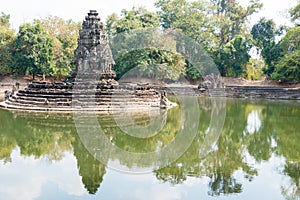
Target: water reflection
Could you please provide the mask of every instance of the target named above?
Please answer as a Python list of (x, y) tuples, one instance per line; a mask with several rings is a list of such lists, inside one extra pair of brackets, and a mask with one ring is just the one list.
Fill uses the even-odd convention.
[(253, 110), (248, 114), (247, 121), (246, 133), (252, 134), (256, 132), (259, 132), (259, 130), (261, 127), (260, 110)]
[[(275, 170), (287, 179), (288, 183), (281, 183), (281, 193), (287, 199), (295, 199), (300, 197), (300, 138), (299, 129), (300, 109), (299, 102), (284, 102), (233, 100), (227, 100), (226, 109), (226, 119), (220, 136), (211, 134), (220, 127), (210, 127), (212, 112), (218, 112), (210, 99), (199, 98), (200, 112), (198, 130), (191, 144), (184, 153), (174, 162), (152, 171), (158, 181), (175, 185), (182, 184), (191, 177), (200, 179), (204, 177), (208, 178), (208, 196), (218, 196), (241, 193), (247, 189), (244, 182), (251, 182), (261, 176), (257, 164), (271, 161), (274, 157), (282, 160), (282, 164)], [(57, 115), (51, 114), (12, 112), (0, 110), (0, 166), (7, 166), (11, 163), (16, 162), (14, 152), (18, 151), (21, 157), (29, 163), (45, 160), (52, 165), (61, 162), (65, 162), (66, 155), (73, 154), (76, 159), (78, 172), (81, 178), (81, 182), (88, 193), (95, 194), (100, 189), (107, 170), (103, 159), (107, 162), (118, 162), (122, 165), (130, 168), (140, 165), (139, 167), (147, 167), (156, 163), (145, 163), (129, 157), (121, 157), (117, 154), (109, 152), (101, 161), (86, 148), (86, 141), (78, 134), (71, 114)], [(97, 115), (106, 137), (115, 145), (130, 152), (154, 152), (173, 141), (177, 134), (184, 127), (177, 121), (185, 119), (179, 108), (174, 108), (165, 113), (158, 113), (166, 123), (156, 134), (148, 138), (137, 138), (123, 132), (112, 116)], [(138, 115), (131, 123), (136, 123), (143, 127), (151, 123), (151, 117), (147, 115)], [(202, 144), (209, 144), (209, 154), (202, 153), (206, 146)], [(238, 179), (236, 173), (242, 174), (244, 181)], [(94, 141), (89, 141), (92, 147)], [(12, 177), (11, 182), (17, 181)], [(126, 130), (131, 129), (127, 126)]]
[(91, 194), (95, 194), (100, 187), (100, 183), (101, 184), (103, 180), (103, 176), (105, 175), (106, 171), (106, 166), (92, 156), (85, 148), (81, 142), (77, 135), (74, 137), (76, 137), (72, 145), (73, 145), (74, 151), (74, 156), (76, 157), (77, 161), (77, 165), (79, 172), (79, 174), (82, 178), (82, 182), (87, 191)]

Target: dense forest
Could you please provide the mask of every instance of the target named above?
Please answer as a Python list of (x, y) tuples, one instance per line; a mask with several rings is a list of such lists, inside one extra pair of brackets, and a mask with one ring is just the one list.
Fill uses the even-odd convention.
[[(235, 0), (220, 0), (198, 1), (176, 0), (158, 0), (155, 4), (157, 11), (153, 12), (141, 7), (128, 10), (122, 10), (120, 14), (114, 13), (107, 17), (105, 26), (111, 42), (117, 35), (129, 33), (133, 30), (148, 28), (153, 28), (166, 31), (175, 30), (189, 37), (202, 46), (216, 64), (222, 76), (231, 77), (241, 77), (251, 80), (263, 79), (265, 78), (283, 81), (300, 81), (300, 3), (287, 11), (291, 21), (294, 25), (292, 27), (282, 26), (278, 27), (272, 19), (262, 18), (251, 27), (249, 27), (250, 16), (262, 9), (263, 5), (259, 0), (251, 0), (247, 7), (243, 7)], [(2, 12), (0, 16), (0, 75), (11, 75), (15, 76), (26, 75), (31, 75), (34, 79), (36, 75), (52, 76), (58, 78), (64, 78), (73, 68), (72, 63), (73, 53), (77, 45), (78, 34), (82, 23), (51, 16), (43, 19), (36, 19), (31, 23), (23, 23), (17, 32), (10, 27), (10, 15)], [(150, 71), (154, 74), (159, 74), (160, 70), (167, 71), (172, 71), (171, 75), (165, 78), (169, 80), (177, 80), (181, 75), (190, 80), (198, 80), (202, 74), (197, 70), (199, 66), (195, 66), (174, 50), (163, 50), (153, 46), (147, 48), (127, 52), (115, 59), (116, 63), (114, 68), (119, 78), (133, 67), (149, 66), (140, 70)], [(128, 43), (129, 38), (124, 36), (124, 40), (118, 42)], [(258, 56), (252, 56), (252, 51), (257, 52)]]

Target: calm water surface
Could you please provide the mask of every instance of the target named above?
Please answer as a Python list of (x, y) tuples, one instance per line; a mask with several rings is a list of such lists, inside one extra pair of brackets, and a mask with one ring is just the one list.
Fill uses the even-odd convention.
[[(75, 123), (73, 114), (50, 114), (15, 112), (0, 110), (0, 199), (152, 199), (273, 199), (300, 199), (300, 103), (296, 101), (263, 101), (228, 99), (225, 103), (206, 99), (199, 99), (199, 107), (185, 106), (177, 107), (166, 112), (144, 113), (132, 113), (128, 115), (96, 115), (97, 119), (106, 139), (111, 145), (104, 149), (101, 137), (96, 133), (88, 134), (90, 129), (89, 118), (81, 119), (82, 123)], [(176, 147), (186, 147), (180, 156), (171, 162), (147, 158), (146, 153), (162, 154), (162, 150), (173, 142), (176, 137), (181, 139), (175, 142)], [(187, 139), (192, 136), (190, 143), (185, 143), (183, 137)], [(116, 150), (116, 147), (130, 154), (126, 154)], [(180, 134), (185, 136), (180, 138)]]

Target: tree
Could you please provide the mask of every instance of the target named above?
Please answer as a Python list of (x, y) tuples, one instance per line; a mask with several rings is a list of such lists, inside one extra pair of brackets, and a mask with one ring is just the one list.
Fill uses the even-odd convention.
[(107, 17), (106, 24), (106, 30), (107, 34), (109, 37), (110, 38), (114, 35), (116, 34), (115, 23), (117, 23), (118, 19), (119, 21), (119, 16), (115, 13), (112, 14)]
[(234, 77), (243, 76), (246, 74), (246, 70), (247, 64), (250, 58), (250, 56), (248, 53), (251, 47), (251, 43), (249, 39), (245, 38), (242, 36), (236, 36), (235, 38), (226, 44), (222, 46), (219, 52), (220, 52), (218, 63), (219, 68), (221, 72), (221, 75), (226, 76), (230, 76)]
[(283, 54), (287, 54), (288, 53), (293, 52), (300, 49), (300, 26), (295, 26), (297, 27), (290, 28), (286, 34), (281, 40), (280, 42), (280, 46), (283, 52)]
[(300, 4), (298, 1), (298, 4), (290, 10), (290, 13), (292, 21), (295, 22), (295, 23), (298, 27), (300, 24)]
[(275, 69), (272, 75), (272, 78), (277, 80), (288, 81), (300, 81), (300, 50), (296, 50), (296, 51), (286, 54), (282, 57), (275, 67)]
[[(234, 40), (239, 35), (245, 36), (245, 23), (250, 15), (258, 11), (262, 5), (259, 1), (250, 1), (249, 5), (245, 8), (238, 4), (238, 2), (234, 0), (213, 0), (206, 2), (179, 0), (160, 0), (154, 5), (161, 10), (159, 12), (160, 15), (162, 26), (166, 29), (170, 28), (175, 29), (192, 38), (201, 45), (202, 45), (204, 49), (212, 55), (219, 68), (223, 71), (222, 75), (226, 74), (222, 65), (220, 56), (225, 53), (220, 51), (226, 46), (227, 52), (230, 45), (228, 43)], [(200, 76), (195, 67), (186, 63), (188, 76), (196, 77)], [(241, 73), (242, 71), (229, 73), (231, 74), (235, 73), (235, 76)], [(249, 54), (245, 57), (248, 61)]]
[(74, 66), (71, 65), (74, 55), (74, 51), (77, 45), (77, 40), (80, 27), (80, 24), (72, 21), (73, 20), (65, 20), (61, 18), (55, 16), (53, 17), (51, 16), (44, 19), (33, 21), (36, 25), (40, 24), (53, 41), (53, 52), (54, 56), (52, 62), (52, 74), (56, 77), (62, 77), (67, 76)]
[(10, 66), (11, 68), (13, 58), (12, 55), (11, 50), (12, 52), (12, 44), (15, 38), (15, 34), (13, 30), (11, 29), (10, 28), (10, 24), (9, 22), (10, 16), (3, 13), (2, 13), (0, 17), (0, 75), (5, 75), (11, 72)]
[(256, 0), (251, 0), (247, 8), (245, 8), (240, 5), (234, 0), (212, 0), (209, 2), (203, 2), (195, 1), (189, 2), (185, 0), (160, 0), (154, 5), (160, 9), (159, 14), (160, 14), (162, 26), (166, 29), (170, 28), (179, 29), (185, 34), (193, 38), (201, 44), (206, 44), (209, 50), (213, 45), (217, 48), (231, 41), (237, 35), (243, 34), (245, 30), (244, 26), (249, 16), (258, 11), (263, 5)]
[[(273, 79), (285, 81), (300, 81), (300, 27), (298, 24), (297, 26), (289, 29), (286, 34), (277, 45), (278, 47), (279, 45), (280, 53), (281, 57), (275, 54), (275, 56), (278, 56), (276, 60), (277, 61), (274, 66), (273, 69), (271, 76)], [(300, 3), (297, 6), (293, 8), (290, 12), (291, 16), (294, 21), (299, 20)], [(270, 51), (269, 55), (270, 54), (273, 53), (274, 55), (274, 51)]]
[(283, 56), (279, 58), (279, 60), (274, 67), (274, 71), (272, 75), (272, 78), (277, 80), (288, 81), (300, 81), (300, 26), (295, 26), (297, 27), (291, 28), (289, 29), (287, 33), (282, 39), (279, 44), (280, 47), (282, 52)]
[(273, 20), (268, 20), (265, 18), (261, 18), (259, 22), (255, 24), (252, 28), (251, 33), (255, 42), (256, 46), (261, 50), (261, 54), (267, 66), (263, 70), (266, 75), (270, 76), (274, 72), (275, 66), (279, 59), (282, 55), (282, 50), (279, 44), (275, 41), (275, 36), (279, 35), (280, 31), (276, 29), (276, 25)]
[[(171, 51), (162, 50), (152, 47), (148, 47), (150, 48), (132, 50), (132, 51), (116, 59), (116, 64), (114, 68), (119, 79), (125, 74), (128, 76), (137, 75), (143, 76), (154, 79), (165, 80), (177, 80), (182, 73), (184, 72), (185, 66), (184, 60), (182, 56), (178, 53), (171, 52)], [(127, 72), (133, 69), (135, 69), (127, 74), (125, 73)]]
[(212, 0), (210, 1), (214, 7), (213, 12), (214, 16), (218, 22), (219, 25), (215, 31), (215, 33), (219, 38), (219, 47), (220, 47), (235, 38), (236, 35), (243, 35), (245, 31), (245, 23), (251, 15), (261, 9), (262, 5), (258, 0), (251, 0), (246, 8), (242, 7), (236, 0)]
[(121, 12), (121, 18), (120, 18), (114, 13), (108, 17), (106, 24), (106, 29), (110, 36), (135, 29), (148, 28), (155, 28), (159, 26), (159, 19), (157, 14), (153, 12), (151, 12), (142, 7), (137, 8), (133, 7), (132, 10), (127, 10), (123, 9)]
[(261, 58), (256, 59), (250, 58), (249, 62), (247, 64), (247, 77), (245, 77), (249, 80), (261, 80), (263, 76), (264, 75), (262, 70), (265, 64), (264, 60)]
[(261, 18), (258, 23), (254, 24), (252, 28), (251, 33), (256, 42), (256, 44), (259, 48), (263, 48), (267, 46), (272, 42), (275, 40), (275, 36), (277, 35), (276, 25), (274, 21), (272, 20), (268, 20), (265, 18)]
[(282, 50), (279, 44), (274, 41), (272, 41), (269, 45), (264, 48), (261, 53), (264, 60), (266, 64), (265, 68), (263, 68), (263, 71), (266, 75), (271, 76), (275, 69), (275, 65), (277, 64), (280, 59), (282, 55)]
[(0, 26), (2, 27), (9, 28), (10, 24), (10, 15), (8, 14), (4, 14), (6, 13), (1, 12), (0, 21)]
[(216, 46), (217, 42), (215, 35), (213, 34), (216, 24), (214, 20), (210, 17), (211, 9), (212, 9), (210, 4), (204, 3), (197, 1), (189, 2), (185, 0), (160, 0), (154, 5), (161, 10), (157, 13), (160, 15), (161, 24), (164, 29), (175, 29), (180, 32), (190, 37), (203, 46), (205, 50), (209, 51)]
[(130, 74), (125, 75), (130, 76), (135, 75), (150, 78), (166, 80), (177, 80), (184, 71), (185, 66), (184, 59), (181, 55), (173, 51), (174, 49), (168, 48), (162, 49), (156, 48), (161, 43), (165, 43), (159, 46), (167, 46), (174, 43), (174, 41), (168, 42), (168, 37), (163, 42), (160, 37), (165, 36), (156, 29), (159, 25), (159, 19), (157, 13), (150, 12), (143, 8), (134, 8), (131, 10), (122, 10), (120, 19), (116, 14), (114, 14), (108, 17), (107, 24), (108, 33), (110, 34), (112, 51), (115, 59), (116, 65), (112, 68), (116, 71), (118, 79), (120, 78), (129, 71), (131, 70)]
[(24, 74), (31, 74), (33, 79), (35, 79), (35, 75), (38, 74), (49, 75), (52, 70), (51, 66), (53, 57), (53, 40), (49, 36), (42, 28), (42, 26), (38, 24), (36, 25), (31, 25), (27, 23), (20, 26), (14, 45), (15, 50), (13, 55), (15, 59), (14, 67), (14, 71)]
[[(157, 13), (159, 13), (162, 26), (165, 30), (174, 29), (181, 34), (188, 37), (193, 41), (197, 43), (202, 46), (205, 51), (212, 52), (216, 47), (218, 43), (217, 39), (213, 33), (216, 25), (214, 21), (210, 17), (211, 9), (211, 5), (203, 2), (197, 1), (190, 2), (185, 0), (160, 0), (154, 5), (161, 10)], [(192, 81), (197, 80), (201, 77), (201, 73), (198, 69), (204, 66), (194, 66), (189, 60), (185, 60), (186, 70), (185, 74), (186, 78)]]
[(258, 11), (263, 5), (257, 0), (251, 0), (246, 8), (241, 6), (236, 0), (210, 0), (214, 8), (213, 11), (213, 18), (217, 21), (217, 25), (214, 31), (215, 36), (218, 38), (218, 47), (213, 54), (215, 62), (216, 62), (222, 75), (225, 76), (232, 76), (236, 77), (245, 74), (246, 63), (249, 61), (250, 56), (248, 53), (250, 49), (249, 47), (251, 42), (249, 40), (246, 31), (245, 24), (250, 16), (254, 13)]

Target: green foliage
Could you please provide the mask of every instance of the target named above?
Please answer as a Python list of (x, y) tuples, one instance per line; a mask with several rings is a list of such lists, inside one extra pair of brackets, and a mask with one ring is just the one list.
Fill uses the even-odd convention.
[(256, 60), (251, 58), (247, 65), (246, 70), (246, 75), (247, 73), (246, 79), (251, 80), (261, 80), (263, 76), (264, 75), (262, 70), (264, 66), (264, 61), (262, 60)]
[[(130, 76), (136, 75), (156, 79), (173, 80), (177, 80), (184, 71), (185, 69), (185, 65), (183, 57), (179, 54), (171, 51), (174, 41), (168, 41), (169, 39), (162, 41), (158, 38), (162, 35), (152, 28), (159, 27), (159, 19), (157, 13), (150, 12), (143, 8), (136, 9), (134, 7), (131, 11), (123, 10), (122, 9), (121, 18), (114, 14), (108, 17), (107, 26), (108, 31), (111, 35), (112, 50), (115, 56), (115, 60), (116, 64), (113, 68), (116, 72), (118, 78), (121, 78), (123, 75)], [(165, 49), (159, 49), (155, 47), (162, 42), (166, 44), (160, 44), (166, 47)], [(131, 74), (126, 74), (129, 70)], [(141, 29), (143, 28), (149, 28), (147, 29)]]
[(37, 25), (24, 24), (20, 26), (19, 32), (16, 39), (14, 43), (15, 52), (14, 53), (15, 64), (14, 68), (14, 72), (18, 72), (24, 74), (31, 74), (34, 80), (36, 74), (40, 74), (47, 75), (51, 74), (52, 70), (51, 66), (53, 57), (53, 41), (45, 31), (43, 30), (41, 25), (37, 24)]
[(155, 3), (155, 6), (161, 10), (157, 13), (159, 13), (161, 20), (162, 27), (166, 29), (171, 28), (177, 28), (176, 25), (178, 20), (182, 19), (184, 17), (183, 13), (185, 12), (189, 5), (187, 1), (183, 0), (160, 0)]
[[(208, 194), (213, 196), (230, 195), (243, 192), (245, 183), (255, 180), (257, 175), (261, 176), (261, 172), (257, 167), (262, 162), (266, 163), (273, 162), (274, 158), (282, 161), (273, 173), (282, 173), (285, 179), (290, 178), (291, 183), (282, 186), (289, 190), (291, 185), (299, 190), (300, 145), (299, 124), (300, 109), (297, 103), (268, 101), (243, 101), (235, 99), (227, 99), (226, 106), (226, 117), (222, 131), (215, 144), (207, 149), (205, 156), (198, 155), (205, 150), (205, 145), (211, 135), (206, 133), (210, 126), (211, 118), (213, 112), (219, 113), (215, 106), (212, 98), (199, 98), (199, 121), (198, 131), (188, 149), (175, 161), (161, 168), (157, 162), (142, 163), (140, 159), (136, 159), (132, 156), (122, 157), (108, 148), (106, 153), (98, 151), (96, 155), (88, 152), (82, 138), (77, 132), (71, 114), (31, 113), (13, 113), (0, 109), (0, 116), (3, 123), (0, 123), (0, 161), (11, 162), (11, 156), (16, 148), (20, 149), (20, 156), (25, 158), (31, 156), (37, 159), (46, 159), (50, 161), (58, 161), (66, 156), (66, 152), (73, 154), (77, 161), (78, 174), (82, 177), (82, 182), (89, 193), (94, 194), (100, 187), (106, 173), (105, 164), (98, 161), (100, 155), (104, 159), (117, 160), (124, 166), (129, 168), (136, 167), (147, 167), (159, 166), (153, 173), (159, 181), (166, 182), (174, 185), (183, 183), (190, 178), (201, 178), (206, 177), (208, 181)], [(131, 136), (122, 131), (120, 125), (115, 120), (113, 115), (97, 115), (100, 125), (107, 138), (111, 138), (111, 143), (121, 149), (144, 156), (142, 152), (157, 152), (159, 148), (163, 149), (172, 142), (182, 128), (181, 123), (187, 120), (180, 107), (168, 110), (162, 129), (155, 136), (142, 139)], [(152, 121), (148, 112), (143, 115), (131, 116), (135, 123), (128, 126), (140, 125), (144, 127)], [(99, 142), (90, 140), (89, 144), (92, 149), (98, 149)], [(187, 113), (192, 113), (195, 107), (187, 106)], [(245, 177), (236, 179), (236, 173), (240, 173)], [(255, 113), (255, 121), (261, 122), (253, 124), (253, 113)], [(251, 161), (244, 158), (251, 155)], [(186, 125), (184, 129), (191, 130)], [(255, 130), (251, 128), (256, 125)]]
[[(145, 28), (157, 28), (161, 27), (166, 30), (173, 29), (193, 39), (201, 45), (213, 58), (223, 76), (243, 76), (249, 79), (256, 79), (260, 76), (261, 68), (254, 67), (251, 63), (246, 67), (249, 60), (249, 48), (251, 42), (248, 38), (246, 24), (250, 16), (259, 10), (262, 6), (259, 0), (251, 0), (246, 7), (241, 6), (237, 0), (218, 0), (198, 1), (176, 0), (159, 0), (154, 4), (160, 11), (152, 13), (144, 8), (133, 8), (129, 10), (122, 10), (120, 16), (114, 13), (107, 18), (106, 25), (107, 32), (111, 40), (120, 46), (130, 46), (138, 51), (142, 49), (134, 46), (142, 46), (131, 41), (132, 36), (125, 34), (116, 41), (114, 39), (115, 35), (126, 33), (133, 30)], [(80, 24), (69, 20), (64, 20), (58, 17), (49, 17), (45, 19), (35, 20), (33, 27), (39, 26), (42, 28), (31, 28), (25, 24), (21, 27), (17, 39), (10, 27), (10, 15), (2, 12), (0, 16), (0, 75), (12, 73), (29, 74), (42, 74), (60, 77), (66, 76), (72, 69), (73, 53), (76, 47)], [(288, 30), (286, 36), (279, 42), (275, 39), (282, 34), (273, 21), (263, 18), (251, 28), (251, 34), (254, 41), (266, 64), (262, 71), (268, 76), (276, 79), (291, 80), (293, 76), (297, 74), (297, 70), (290, 64), (298, 57), (293, 52), (299, 50), (299, 11), (300, 7), (299, 3), (288, 12), (297, 26)], [(135, 56), (142, 60), (134, 61), (135, 65), (118, 57), (117, 61), (122, 60), (130, 66), (118, 63), (115, 65), (123, 67), (117, 72), (119, 77), (127, 70), (139, 66), (146, 66), (145, 63), (152, 63), (147, 65), (149, 69), (140, 71), (144, 73), (148, 70), (150, 74), (166, 68), (165, 64), (173, 62), (161, 63), (155, 67), (163, 58), (145, 62), (145, 57), (150, 56), (152, 47), (156, 48), (153, 41), (157, 42), (155, 33), (149, 31), (148, 35), (136, 36), (143, 45), (150, 48), (148, 53), (143, 52), (144, 56)], [(198, 79), (201, 75), (197, 67), (185, 60), (185, 70), (182, 69), (182, 60), (178, 59), (181, 64), (173, 65), (169, 69), (173, 69), (174, 66), (179, 68), (174, 70), (176, 75), (170, 75), (169, 70), (166, 74), (168, 78), (175, 79), (180, 71), (189, 79)], [(175, 44), (171, 44), (172, 47), (161, 51), (171, 57), (171, 51), (176, 52)], [(117, 52), (122, 57), (126, 58), (125, 52)], [(133, 55), (132, 51), (127, 58)], [(114, 53), (119, 50), (115, 48)], [(286, 69), (287, 73), (282, 72)]]
[[(197, 42), (198, 44), (202, 46), (205, 51), (210, 52), (214, 51), (217, 47), (219, 42), (217, 37), (214, 33), (217, 25), (218, 25), (217, 21), (211, 17), (212, 8), (211, 4), (207, 2), (179, 0), (160, 0), (156, 2), (155, 6), (160, 9), (159, 13), (161, 20), (162, 27), (166, 30), (173, 29)], [(196, 80), (202, 77), (199, 69), (200, 66), (195, 66), (191, 64), (189, 60), (186, 60), (186, 73), (185, 75), (188, 80)], [(195, 44), (191, 44), (192, 47)], [(186, 49), (182, 51), (188, 51)], [(186, 46), (190, 45), (184, 44)]]
[[(238, 35), (245, 35), (245, 23), (248, 17), (259, 10), (262, 5), (257, 1), (252, 1), (247, 8), (244, 8), (235, 1), (213, 0), (206, 2), (179, 0), (159, 0), (155, 5), (160, 9), (159, 14), (160, 14), (162, 26), (166, 29), (171, 28), (175, 29), (192, 38), (202, 45), (205, 50), (213, 55), (215, 61), (220, 68), (222, 75), (233, 76), (238, 76), (245, 73), (245, 65), (248, 61), (250, 57), (247, 52), (249, 49), (245, 44), (238, 44), (239, 42)], [(187, 68), (186, 72), (187, 77), (198, 78), (200, 75), (192, 65), (186, 64)], [(237, 59), (242, 59), (242, 64), (237, 63)]]
[(300, 26), (298, 26), (296, 27), (290, 28), (287, 33), (282, 39), (280, 42), (280, 46), (282, 49), (284, 54), (295, 51), (300, 49)]
[(236, 35), (243, 35), (245, 31), (245, 23), (252, 14), (258, 12), (262, 5), (259, 0), (254, 0), (250, 1), (248, 6), (245, 8), (240, 5), (237, 0), (210, 0), (213, 6), (213, 10), (214, 16), (218, 22), (219, 26), (215, 30), (218, 36), (219, 40), (219, 46), (223, 45), (234, 39)]
[(300, 81), (300, 49), (295, 51), (284, 55), (284, 57), (280, 59), (280, 60), (275, 67), (275, 70), (273, 74), (272, 73), (272, 78), (277, 80), (290, 81)]
[[(276, 64), (281, 56), (282, 56), (282, 50), (279, 44), (277, 42), (277, 44), (273, 41), (265, 47), (262, 51), (261, 54), (264, 59), (266, 63), (270, 68)], [(267, 74), (269, 74), (268, 72)]]
[(116, 35), (116, 30), (115, 25), (119, 19), (119, 16), (115, 13), (112, 14), (107, 17), (106, 24), (106, 31), (110, 39), (115, 33)]
[(220, 67), (221, 75), (222, 75), (234, 77), (245, 76), (246, 72), (246, 67), (248, 62), (250, 58), (250, 56), (248, 53), (251, 47), (251, 42), (247, 39), (241, 36), (236, 36), (235, 39), (234, 39), (225, 45), (222, 46), (219, 52), (219, 55), (220, 59), (218, 63), (219, 69)]
[(251, 32), (252, 35), (254, 40), (256, 41), (256, 45), (261, 48), (263, 48), (269, 46), (271, 42), (273, 42), (277, 33), (276, 26), (275, 22), (272, 20), (268, 20), (265, 18), (261, 18), (259, 22), (258, 22), (252, 27)]
[(198, 70), (195, 66), (191, 65), (187, 60), (186, 63), (186, 72), (185, 74), (188, 80), (196, 80), (201, 78), (202, 76), (199, 70), (199, 68)]
[(153, 47), (150, 47), (145, 49), (139, 49), (133, 50), (128, 53), (124, 54), (123, 56), (119, 57), (115, 60), (116, 64), (113, 68), (116, 72), (118, 78), (120, 78), (129, 71), (131, 70), (128, 75), (137, 75), (144, 76), (150, 78), (164, 80), (177, 80), (184, 71), (185, 67), (184, 59), (180, 54), (169, 51), (163, 50), (158, 49)]
[(224, 0), (211, 0), (210, 2), (204, 1), (169, 0), (160, 0), (155, 3), (156, 7), (160, 9), (159, 13), (160, 15), (162, 25), (164, 29), (173, 28), (181, 31), (185, 34), (191, 37), (204, 46), (205, 50), (210, 50), (211, 46), (217, 48), (231, 41), (236, 35), (243, 34), (245, 29), (243, 28), (248, 17), (259, 10), (263, 5), (257, 1), (251, 1), (247, 8), (242, 7), (237, 1), (233, 0), (228, 1)]
[(275, 41), (275, 37), (280, 34), (280, 31), (276, 29), (276, 26), (273, 20), (268, 20), (264, 18), (261, 18), (259, 22), (252, 27), (251, 33), (255, 41), (257, 47), (261, 50), (261, 54), (263, 58), (266, 63), (266, 67), (263, 70), (266, 75), (271, 76), (271, 75), (274, 71), (276, 63), (277, 63), (282, 55), (282, 50), (280, 45)]
[(278, 62), (274, 66), (274, 71), (271, 75), (272, 78), (277, 80), (288, 81), (300, 81), (300, 26), (298, 26), (288, 30), (287, 34), (284, 36), (278, 45), (279, 45), (282, 52), (283, 56), (282, 56), (278, 58)]
[(275, 37), (280, 34), (280, 31), (276, 29), (275, 23), (271, 20), (267, 20), (263, 17), (258, 23), (254, 25), (251, 31), (252, 36), (256, 40), (256, 44), (261, 50), (261, 54), (265, 61), (266, 66), (263, 70), (265, 74), (276, 80), (289, 80), (287, 81), (295, 80), (299, 80), (299, 55), (298, 57), (300, 46), (300, 26), (289, 29), (286, 35), (282, 39), (278, 44), (275, 40)]
[(300, 24), (300, 4), (298, 1), (298, 3), (295, 7), (290, 10), (290, 13), (292, 21), (295, 22), (295, 23), (298, 27)]
[(10, 15), (8, 14), (4, 14), (6, 13), (1, 12), (0, 21), (0, 26), (2, 27), (9, 28), (10, 24)]
[(175, 29), (180, 32), (190, 37), (196, 41), (204, 47), (207, 51), (211, 51), (211, 48), (216, 46), (217, 42), (217, 37), (213, 34), (215, 30), (215, 26), (217, 25), (216, 21), (210, 17), (210, 13), (212, 9), (210, 4), (206, 2), (195, 1), (189, 2), (185, 0), (160, 0), (154, 5), (161, 10), (157, 13), (159, 13), (161, 20), (161, 24), (164, 29)]
[(65, 20), (61, 18), (57, 17), (49, 17), (39, 20), (35, 20), (36, 25), (40, 24), (53, 41), (53, 50), (54, 56), (51, 62), (52, 69), (51, 74), (56, 77), (62, 77), (67, 76), (74, 66), (71, 65), (74, 55), (74, 51), (77, 46), (77, 40), (80, 27), (80, 23), (76, 23), (71, 20)]
[(262, 57), (263, 57), (266, 64), (265, 68), (263, 68), (263, 71), (266, 75), (271, 76), (275, 69), (275, 65), (277, 64), (280, 59), (282, 55), (282, 50), (278, 42), (277, 44), (273, 41), (263, 49), (261, 53)]
[(145, 8), (141, 7), (137, 8), (133, 7), (132, 10), (127, 10), (123, 9), (121, 12), (121, 18), (118, 17), (115, 13), (109, 16), (108, 17), (106, 24), (106, 28), (109, 35), (112, 36), (116, 34), (125, 32), (130, 30), (142, 28), (154, 28), (159, 26), (159, 19), (157, 14), (153, 12), (147, 11)]
[(21, 74), (31, 74), (35, 77), (35, 74), (52, 75), (56, 77), (62, 77), (67, 75), (72, 69), (71, 62), (73, 59), (75, 49), (77, 45), (77, 41), (80, 24), (76, 23), (71, 20), (66, 21), (58, 17), (50, 17), (38, 20), (34, 20), (34, 25), (23, 24), (20, 28), (17, 38), (15, 36), (13, 31), (9, 27), (9, 15), (2, 14), (0, 21), (1, 24), (0, 29), (0, 74), (16, 73)]
[(10, 16), (3, 13), (2, 14), (0, 17), (0, 75), (5, 75), (10, 73), (11, 71), (10, 67), (11, 67), (13, 59), (12, 54), (13, 47), (12, 44), (15, 38), (15, 34), (13, 30), (9, 28), (9, 22)]

